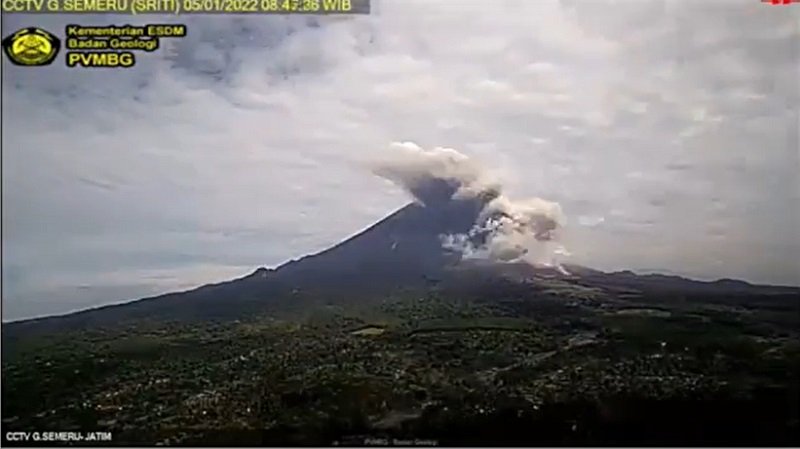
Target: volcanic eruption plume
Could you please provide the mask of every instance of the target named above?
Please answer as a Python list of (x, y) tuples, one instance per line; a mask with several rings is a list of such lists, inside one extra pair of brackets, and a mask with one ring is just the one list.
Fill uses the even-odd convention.
[(560, 206), (556, 203), (537, 198), (513, 200), (505, 195), (500, 182), (492, 177), (479, 163), (454, 149), (437, 147), (430, 150), (426, 150), (411, 142), (391, 144), (392, 154), (387, 158), (373, 165), (373, 172), (405, 189), (416, 201), (428, 208), (441, 208), (454, 201), (479, 201), (480, 211), (472, 228), (466, 233), (442, 235), (441, 240), (444, 248), (460, 253), (465, 258), (478, 258), (504, 262), (517, 262), (522, 261), (537, 265), (561, 266), (556, 262), (555, 255), (566, 253), (558, 242), (558, 233), (564, 221)]

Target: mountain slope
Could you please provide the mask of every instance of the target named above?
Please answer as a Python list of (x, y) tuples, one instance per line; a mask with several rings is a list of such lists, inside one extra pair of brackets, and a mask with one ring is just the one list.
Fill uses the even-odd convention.
[(473, 225), (482, 207), (481, 201), (473, 200), (444, 201), (428, 207), (415, 203), (409, 204), (361, 232), (322, 252), (291, 261), (275, 269), (260, 268), (248, 276), (183, 292), (171, 293), (120, 304), (110, 305), (57, 317), (46, 317), (12, 323), (5, 327), (16, 330), (35, 327), (64, 328), (110, 324), (135, 319), (179, 320), (196, 319), (230, 319), (246, 315), (270, 302), (291, 300), (292, 295), (300, 290), (324, 293), (331, 296), (342, 295), (365, 295), (400, 286), (410, 287), (426, 284), (430, 279), (442, 275), (446, 266), (456, 263), (458, 258), (443, 249), (440, 240), (440, 234), (466, 232)]
[(491, 290), (498, 279), (514, 283), (555, 277), (567, 282), (616, 291), (646, 291), (676, 294), (743, 295), (773, 294), (798, 296), (798, 288), (754, 286), (740, 281), (699, 282), (675, 276), (637, 275), (631, 272), (606, 273), (579, 266), (567, 266), (572, 275), (564, 275), (554, 270), (536, 269), (524, 264), (500, 264), (476, 261), (462, 264), (459, 256), (443, 249), (441, 235), (467, 232), (475, 223), (485, 203), (484, 199), (449, 199), (454, 191), (452, 186), (440, 185), (435, 190), (441, 194), (426, 197), (427, 206), (417, 203), (409, 204), (357, 234), (324, 251), (288, 262), (274, 269), (260, 268), (248, 276), (183, 292), (177, 292), (55, 317), (47, 317), (5, 324), (4, 335), (11, 335), (25, 331), (47, 331), (80, 327), (103, 326), (139, 320), (179, 321), (194, 320), (229, 320), (260, 312), (303, 307), (302, 300), (323, 298), (327, 301), (373, 299), (396, 289), (427, 288), (446, 279), (443, 285), (456, 291)]
[(333, 288), (352, 282), (363, 284), (366, 280), (370, 283), (398, 283), (415, 282), (423, 276), (437, 276), (447, 266), (457, 262), (457, 258), (443, 250), (440, 239), (441, 234), (460, 233), (468, 231), (476, 220), (482, 206), (477, 200), (459, 200), (448, 202), (438, 207), (428, 207), (415, 203), (406, 206), (358, 234), (322, 252), (287, 263), (276, 270), (271, 278), (288, 283), (301, 283), (305, 286), (321, 286)]

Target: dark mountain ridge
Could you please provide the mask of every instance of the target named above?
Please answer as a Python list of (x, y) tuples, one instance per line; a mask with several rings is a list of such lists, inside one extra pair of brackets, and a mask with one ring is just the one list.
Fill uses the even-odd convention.
[(480, 217), (484, 201), (425, 197), (425, 202), (411, 204), (325, 251), (288, 262), (274, 269), (260, 268), (244, 277), (195, 289), (70, 314), (3, 325), (3, 430), (56, 429), (113, 430), (115, 441), (130, 444), (288, 446), (362, 445), (361, 437), (429, 438), (441, 445), (644, 445), (763, 444), (797, 442), (797, 408), (799, 288), (755, 286), (741, 281), (702, 282), (668, 275), (641, 275), (628, 271), (608, 273), (580, 266), (544, 267), (460, 257), (442, 247), (441, 234), (468, 232)]
[(445, 184), (431, 190), (440, 194), (425, 196), (427, 204), (411, 203), (353, 236), (321, 252), (290, 261), (274, 269), (259, 268), (247, 276), (186, 291), (171, 293), (62, 315), (4, 323), (4, 333), (42, 328), (53, 329), (99, 326), (140, 319), (176, 320), (181, 321), (199, 319), (223, 320), (239, 318), (266, 308), (290, 307), (299, 297), (324, 296), (328, 301), (365, 299), (400, 289), (425, 289), (446, 280), (449, 285), (461, 283), (471, 288), (492, 287), (492, 279), (502, 279), (512, 282), (550, 278), (597, 287), (689, 293), (738, 294), (775, 294), (800, 296), (800, 288), (760, 286), (726, 279), (712, 282), (696, 281), (676, 276), (654, 275), (638, 275), (628, 271), (608, 273), (575, 265), (567, 265), (570, 275), (554, 269), (536, 268), (520, 263), (493, 263), (485, 261), (461, 261), (460, 256), (441, 247), (442, 234), (465, 233), (474, 225), (486, 202), (486, 198), (450, 199), (455, 187)]
[(442, 249), (440, 234), (467, 232), (477, 218), (483, 206), (479, 199), (448, 201), (438, 200), (432, 207), (414, 203), (405, 206), (359, 233), (321, 252), (290, 261), (274, 269), (259, 268), (249, 275), (229, 281), (206, 285), (187, 291), (170, 293), (119, 304), (108, 305), (58, 316), (36, 318), (7, 323), (3, 328), (10, 330), (38, 327), (68, 328), (101, 325), (137, 319), (154, 318), (163, 320), (230, 319), (237, 318), (261, 307), (266, 303), (291, 300), (300, 291), (324, 294), (334, 299), (343, 296), (363, 296), (383, 292), (391, 288), (424, 286), (431, 280), (442, 276), (446, 267), (458, 262), (457, 256)]

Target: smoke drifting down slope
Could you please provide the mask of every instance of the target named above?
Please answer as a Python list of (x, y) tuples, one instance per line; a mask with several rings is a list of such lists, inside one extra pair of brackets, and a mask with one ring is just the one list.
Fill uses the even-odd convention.
[(556, 266), (562, 269), (556, 260), (558, 255), (566, 254), (565, 249), (558, 242), (558, 235), (565, 221), (559, 204), (535, 197), (522, 200), (513, 200), (503, 193), (502, 184), (491, 176), (479, 163), (454, 149), (438, 147), (426, 150), (411, 142), (391, 144), (392, 154), (388, 159), (376, 163), (373, 168), (375, 174), (391, 181), (405, 190), (419, 203), (428, 208), (438, 208), (454, 200), (478, 200), (483, 208), (471, 229), (465, 233), (441, 235), (442, 246), (446, 249), (458, 252), (465, 258), (476, 258), (502, 262), (525, 262), (536, 265)]

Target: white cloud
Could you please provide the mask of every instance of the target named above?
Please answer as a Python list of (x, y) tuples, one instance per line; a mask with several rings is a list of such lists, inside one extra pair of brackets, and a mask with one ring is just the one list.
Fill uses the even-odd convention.
[[(402, 192), (364, 171), (361, 162), (385, 150), (390, 141), (414, 141), (425, 147), (446, 146), (494, 164), (514, 197), (538, 196), (561, 203), (568, 222), (564, 239), (574, 261), (602, 268), (657, 268), (704, 277), (730, 276), (765, 282), (799, 283), (800, 159), (798, 155), (798, 23), (796, 14), (750, 1), (607, 1), (589, 2), (507, 1), (487, 9), (485, 1), (376, 1), (369, 17), (181, 17), (189, 26), (189, 37), (171, 42), (169, 51), (139, 55), (137, 66), (125, 71), (68, 69), (58, 64), (41, 70), (4, 66), (3, 209), (5, 318), (75, 309), (82, 297), (98, 304), (182, 287), (185, 279), (201, 283), (319, 250), (369, 225), (408, 200)], [(35, 24), (57, 32), (73, 17), (4, 15), (4, 30)], [(91, 283), (96, 292), (61, 301), (54, 294)], [(131, 17), (81, 16), (83, 22), (99, 25), (132, 21)], [(181, 273), (171, 281), (152, 282), (143, 272)], [(581, 226), (579, 217), (605, 217), (595, 226)], [(128, 276), (132, 287), (123, 291), (109, 288)], [(133, 22), (177, 20), (138, 16)]]

